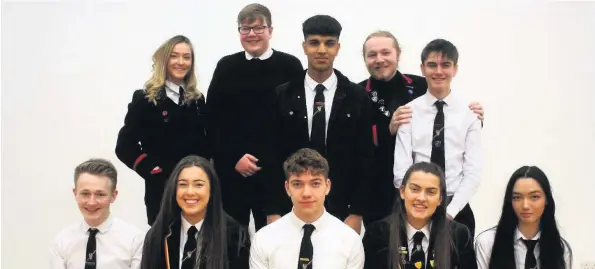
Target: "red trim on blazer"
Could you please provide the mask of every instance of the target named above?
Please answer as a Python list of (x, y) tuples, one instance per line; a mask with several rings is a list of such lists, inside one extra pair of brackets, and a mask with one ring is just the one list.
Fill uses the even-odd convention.
[(137, 158), (134, 163), (133, 166), (133, 170), (136, 170), (137, 165), (145, 158), (147, 157), (147, 154), (144, 153), (142, 154), (138, 157)]

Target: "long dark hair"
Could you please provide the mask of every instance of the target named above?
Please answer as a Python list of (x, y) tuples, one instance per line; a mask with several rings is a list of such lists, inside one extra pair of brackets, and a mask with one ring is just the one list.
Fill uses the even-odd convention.
[(567, 247), (571, 257), (570, 262), (572, 264), (572, 252), (569, 245), (560, 235), (555, 217), (555, 203), (548, 178), (542, 170), (534, 166), (523, 166), (515, 171), (512, 175), (507, 185), (503, 203), (501, 216), (496, 229), (496, 233), (489, 264), (489, 269), (515, 268), (514, 242), (515, 242), (514, 234), (518, 224), (518, 218), (513, 208), (512, 202), (513, 188), (518, 179), (523, 178), (532, 178), (539, 184), (545, 193), (546, 203), (539, 225), (541, 233), (539, 241), (540, 249), (539, 261), (541, 269), (555, 269), (572, 268), (565, 266), (564, 251)]
[[(182, 211), (176, 200), (177, 184), (179, 176), (183, 169), (190, 167), (198, 167), (204, 170), (210, 181), (210, 197), (206, 209), (206, 214), (199, 235), (202, 240), (202, 251), (201, 258), (206, 258), (206, 264), (208, 269), (227, 269), (227, 216), (223, 210), (221, 196), (221, 189), (218, 177), (212, 165), (209, 161), (202, 157), (191, 155), (179, 161), (170, 176), (166, 184), (161, 204), (160, 211), (153, 225), (147, 233), (144, 244), (143, 251), (143, 256), (141, 264), (141, 269), (162, 269), (165, 252), (164, 244), (166, 235), (169, 233), (169, 228), (172, 223), (176, 221), (180, 221)], [(197, 263), (196, 269), (200, 263)]]
[[(433, 249), (435, 250), (434, 263), (434, 268), (439, 269), (451, 268), (451, 253), (453, 242), (446, 211), (446, 186), (444, 173), (438, 165), (426, 162), (421, 162), (412, 165), (405, 174), (400, 188), (404, 188), (413, 173), (420, 171), (432, 174), (438, 177), (440, 182), (440, 198), (442, 202), (437, 207), (431, 218), (432, 223), (430, 236), (435, 237)], [(399, 269), (401, 259), (400, 248), (402, 240), (400, 232), (406, 229), (407, 217), (406, 210), (403, 202), (399, 195), (396, 195), (393, 208), (393, 212), (387, 219), (389, 223), (390, 227), (389, 253), (388, 268), (393, 269)]]

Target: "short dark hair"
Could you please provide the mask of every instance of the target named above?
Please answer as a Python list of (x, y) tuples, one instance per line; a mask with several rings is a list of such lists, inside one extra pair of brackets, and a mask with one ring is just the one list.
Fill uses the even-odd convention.
[(265, 6), (257, 3), (253, 3), (244, 7), (239, 13), (237, 19), (237, 23), (240, 24), (246, 20), (248, 20), (248, 23), (252, 23), (258, 19), (262, 19), (268, 26), (272, 26), (272, 18), (270, 10)]
[(327, 160), (319, 153), (315, 150), (307, 148), (304, 148), (299, 150), (294, 153), (284, 162), (283, 166), (286, 178), (286, 180), (289, 179), (289, 175), (292, 174), (298, 175), (303, 173), (308, 172), (314, 175), (318, 175), (322, 174), (326, 178), (328, 178), (329, 166)]
[(430, 54), (434, 52), (440, 54), (447, 59), (452, 60), (456, 64), (457, 64), (459, 56), (458, 50), (454, 44), (449, 41), (442, 39), (436, 39), (428, 43), (422, 51), (421, 56), (421, 61), (423, 65)]
[(105, 159), (99, 158), (92, 158), (76, 166), (74, 173), (74, 180), (75, 186), (81, 174), (86, 173), (97, 176), (103, 176), (107, 177), (111, 182), (111, 189), (112, 191), (116, 189), (117, 181), (117, 171), (114, 165), (109, 161)]
[(341, 24), (334, 18), (328, 15), (316, 15), (309, 18), (302, 24), (304, 39), (305, 39), (310, 35), (315, 35), (330, 36), (334, 37), (339, 38), (342, 30)]

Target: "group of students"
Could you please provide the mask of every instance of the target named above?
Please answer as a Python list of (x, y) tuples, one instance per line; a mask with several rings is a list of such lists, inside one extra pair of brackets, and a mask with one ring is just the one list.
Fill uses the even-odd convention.
[[(458, 51), (451, 42), (441, 39), (432, 40), (421, 52), (421, 70), (424, 77), (400, 73), (397, 69), (401, 51), (396, 38), (385, 30), (373, 33), (364, 41), (362, 54), (371, 77), (356, 85), (332, 66), (340, 48), (341, 24), (331, 16), (317, 14), (303, 22), (303, 50), (308, 59), (308, 67), (305, 71), (296, 57), (269, 47), (269, 40), (273, 32), (271, 13), (264, 5), (250, 4), (239, 12), (237, 22), (243, 51), (224, 57), (217, 63), (206, 99), (197, 86), (195, 71), (195, 54), (189, 38), (176, 35), (159, 47), (153, 56), (154, 70), (144, 89), (135, 90), (117, 140), (116, 154), (120, 160), (144, 179), (147, 219), (151, 228), (146, 235), (109, 214), (109, 205), (117, 197), (117, 173), (109, 160), (91, 159), (75, 168), (75, 197), (86, 221), (61, 231), (53, 245), (52, 268), (296, 268), (495, 268), (571, 268), (571, 249), (558, 232), (554, 216), (555, 206), (547, 178), (538, 167), (522, 167), (513, 174), (506, 190), (500, 223), (494, 228), (481, 233), (474, 242), (475, 222), (469, 201), (479, 186), (481, 170), (480, 133), (483, 123), (483, 108), (479, 103), (466, 103), (450, 89), (450, 82), (457, 72)], [(251, 241), (247, 231), (251, 213), (254, 218), (256, 233)], [(367, 227), (362, 241), (359, 235), (362, 223)]]

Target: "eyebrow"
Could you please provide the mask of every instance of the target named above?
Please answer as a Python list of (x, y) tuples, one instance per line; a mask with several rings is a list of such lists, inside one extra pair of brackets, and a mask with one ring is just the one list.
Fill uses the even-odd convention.
[(179, 178), (178, 182), (184, 181), (185, 182), (189, 182), (187, 181), (194, 182), (206, 182), (206, 180), (202, 179), (182, 179), (184, 178), (180, 179)]
[[(528, 192), (528, 194), (542, 194), (543, 192), (539, 190), (536, 190)], [(523, 193), (513, 191), (513, 195), (522, 195)]]

